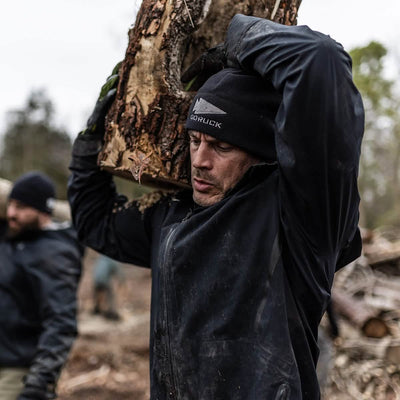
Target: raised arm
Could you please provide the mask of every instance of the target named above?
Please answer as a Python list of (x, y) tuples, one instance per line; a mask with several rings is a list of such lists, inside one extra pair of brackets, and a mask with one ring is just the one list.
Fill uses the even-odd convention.
[(359, 197), (357, 187), (357, 180), (361, 141), (364, 127), (364, 113), (361, 97), (352, 80), (351, 59), (341, 46), (328, 36), (313, 31), (306, 26), (289, 27), (258, 18), (236, 15), (229, 26), (226, 41), (228, 65), (257, 72), (265, 79), (270, 81), (283, 98), (276, 116), (276, 149), (281, 178), (280, 187), (282, 221), (288, 232), (317, 248), (320, 254), (331, 254), (344, 248), (354, 236), (357, 229)]
[(148, 267), (150, 262), (150, 229), (146, 224), (146, 218), (138, 210), (134, 203), (128, 207), (126, 198), (117, 194), (111, 174), (101, 170), (97, 164), (97, 158), (101, 148), (104, 134), (104, 121), (105, 115), (115, 95), (115, 90), (109, 83), (115, 84), (117, 75), (113, 74), (107, 81), (102, 90), (93, 113), (89, 119), (87, 128), (77, 136), (73, 147), (72, 160), (70, 166), (71, 174), (68, 185), (68, 196), (71, 207), (73, 222), (78, 232), (79, 239), (88, 246), (119, 261), (135, 264)]

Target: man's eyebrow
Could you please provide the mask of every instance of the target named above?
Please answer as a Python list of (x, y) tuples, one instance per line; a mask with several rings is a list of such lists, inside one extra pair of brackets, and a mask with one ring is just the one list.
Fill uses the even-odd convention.
[(209, 139), (207, 138), (205, 139), (207, 143), (209, 143), (215, 145), (219, 145), (219, 144), (223, 145), (227, 147), (231, 147), (234, 148), (235, 146), (221, 140), (211, 137)]
[[(209, 135), (207, 135), (204, 139), (207, 143), (215, 144), (222, 143), (226, 143)], [(191, 131), (193, 132), (188, 132), (189, 137), (195, 139), (200, 140), (201, 136), (201, 133), (195, 132)], [(225, 144), (229, 145), (228, 144), (228, 143)]]
[(200, 136), (200, 134), (196, 134), (195, 132), (188, 132), (188, 136), (192, 138), (199, 138)]

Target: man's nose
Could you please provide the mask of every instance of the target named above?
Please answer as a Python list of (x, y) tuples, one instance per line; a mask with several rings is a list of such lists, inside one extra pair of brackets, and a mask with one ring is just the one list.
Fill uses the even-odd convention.
[(6, 213), (8, 218), (11, 218), (15, 216), (16, 214), (16, 209), (14, 205), (11, 204), (7, 206), (7, 210)]
[(193, 167), (200, 169), (211, 169), (212, 167), (212, 161), (211, 156), (210, 149), (208, 144), (204, 142), (201, 142), (197, 149), (192, 153), (192, 163)]

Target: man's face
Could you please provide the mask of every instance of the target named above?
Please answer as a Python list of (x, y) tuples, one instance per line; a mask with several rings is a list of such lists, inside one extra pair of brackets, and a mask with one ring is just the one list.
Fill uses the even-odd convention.
[(191, 169), (191, 180), (193, 191), (193, 198), (196, 203), (201, 206), (209, 206), (214, 204), (221, 200), (229, 190), (235, 186), (251, 165), (257, 163), (257, 159), (239, 148), (224, 142), (219, 141), (211, 136), (195, 131), (189, 131), (190, 143)]
[(7, 208), (7, 212), (8, 228), (7, 237), (15, 237), (26, 231), (36, 230), (40, 228), (41, 215), (42, 213), (37, 210), (18, 201), (19, 200), (10, 199)]

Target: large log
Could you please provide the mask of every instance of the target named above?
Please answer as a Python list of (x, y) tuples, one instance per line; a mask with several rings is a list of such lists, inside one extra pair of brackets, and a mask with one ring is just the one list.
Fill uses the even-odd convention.
[(99, 157), (99, 166), (117, 175), (144, 183), (160, 187), (189, 185), (188, 150), (184, 129), (184, 125), (189, 106), (194, 93), (185, 92), (180, 81), (181, 72), (206, 49), (223, 41), (231, 18), (237, 13), (262, 17), (287, 25), (295, 25), (297, 21), (297, 12), (302, 0), (240, 0), (233, 2), (229, 0), (144, 0), (138, 13), (135, 26), (129, 31), (129, 42), (125, 57), (119, 72), (120, 76), (116, 98), (106, 118), (106, 134), (104, 147)]

